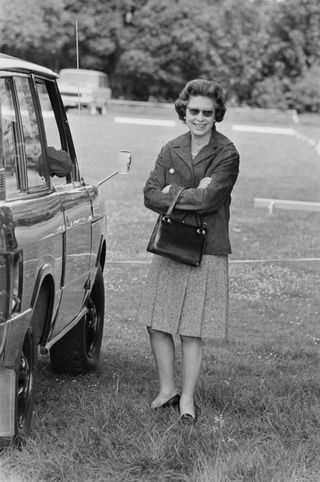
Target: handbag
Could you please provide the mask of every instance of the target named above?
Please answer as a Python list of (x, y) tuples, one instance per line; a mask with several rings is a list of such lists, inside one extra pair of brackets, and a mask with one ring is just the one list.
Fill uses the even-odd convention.
[(152, 233), (147, 247), (147, 251), (179, 262), (193, 266), (200, 266), (207, 233), (207, 229), (199, 214), (197, 214), (198, 225), (191, 225), (172, 217), (172, 212), (182, 193), (187, 188), (181, 188), (167, 210), (166, 214), (160, 214)]

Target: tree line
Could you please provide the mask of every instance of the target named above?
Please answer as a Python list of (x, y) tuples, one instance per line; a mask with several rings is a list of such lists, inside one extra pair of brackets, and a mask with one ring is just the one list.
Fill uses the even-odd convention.
[(78, 27), (78, 49), (81, 68), (102, 70), (109, 75), (114, 97), (127, 99), (173, 101), (187, 80), (198, 77), (213, 79), (222, 84), (227, 93), (229, 104), (261, 107), (294, 108), (301, 112), (320, 112), (320, 5), (318, 0), (192, 0), (89, 0), (0, 0), (0, 51), (48, 66), (58, 72), (62, 67), (76, 67), (76, 23)]

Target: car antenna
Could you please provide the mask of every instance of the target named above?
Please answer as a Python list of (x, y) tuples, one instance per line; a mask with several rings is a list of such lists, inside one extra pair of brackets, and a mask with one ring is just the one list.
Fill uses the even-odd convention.
[[(76, 19), (75, 22), (76, 45), (76, 65), (77, 73), (79, 70), (79, 63), (80, 65), (79, 58), (79, 45), (78, 24), (78, 19)], [(77, 105), (78, 111), (78, 118), (80, 119), (81, 112), (80, 101), (80, 92), (79, 75), (77, 75), (77, 99), (78, 107)], [(80, 143), (79, 160), (82, 159), (82, 147)], [(83, 176), (81, 176), (81, 181), (82, 185), (85, 185), (85, 182)]]
[[(79, 70), (79, 45), (78, 26), (78, 21), (77, 18), (75, 22), (76, 38), (76, 66), (78, 72)], [(78, 109), (78, 114), (80, 117), (80, 94), (79, 83), (79, 79), (78, 77), (77, 86), (77, 91)]]

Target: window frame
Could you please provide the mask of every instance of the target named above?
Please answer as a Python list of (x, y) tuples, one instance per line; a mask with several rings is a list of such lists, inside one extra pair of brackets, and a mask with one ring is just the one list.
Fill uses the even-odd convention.
[(25, 145), (22, 127), (22, 121), (20, 112), (20, 108), (17, 95), (17, 91), (15, 81), (15, 77), (22, 77), (26, 78), (28, 76), (23, 74), (10, 73), (7, 75), (10, 86), (12, 96), (12, 100), (15, 113), (16, 121), (16, 132), (14, 132), (17, 156), (17, 186), (18, 190), (16, 194), (11, 196), (9, 200), (26, 196), (27, 188), (27, 177), (26, 160)]
[[(36, 83), (39, 81), (44, 83), (47, 89), (52, 109), (54, 114), (60, 137), (61, 145), (62, 149), (69, 153), (73, 166), (71, 173), (66, 176), (67, 180), (67, 183), (76, 182), (80, 182), (80, 174), (76, 154), (70, 129), (68, 121), (56, 80), (48, 77), (37, 74), (32, 74), (33, 87), (35, 93), (38, 111), (40, 114), (39, 119), (44, 139), (45, 147), (47, 144), (45, 126), (42, 114), (41, 106)], [(49, 178), (50, 186), (51, 182)]]
[[(20, 196), (22, 192), (21, 186), (22, 184), (23, 162), (23, 153), (21, 140), (20, 121), (18, 114), (15, 91), (15, 86), (13, 77), (12, 73), (1, 72), (1, 78), (7, 80), (9, 84), (9, 88), (11, 96), (15, 117), (15, 125), (16, 129), (13, 129), (13, 135), (15, 144), (16, 162), (16, 181), (17, 189), (16, 193), (11, 193), (10, 199), (14, 199)], [(2, 168), (6, 171), (7, 167), (4, 158)], [(5, 185), (6, 183), (6, 173), (5, 175)]]
[[(73, 141), (68, 121), (56, 79), (42, 74), (30, 72), (26, 73), (22, 72), (9, 72), (1, 71), (1, 78), (7, 77), (9, 82), (16, 119), (16, 138), (15, 140), (18, 157), (17, 162), (17, 193), (9, 196), (10, 201), (27, 197), (35, 197), (47, 194), (55, 190), (50, 177), (46, 152), (47, 141), (45, 128), (39, 96), (36, 84), (37, 81), (45, 83), (60, 136), (62, 149), (66, 150), (69, 154), (73, 164), (72, 172), (66, 178), (67, 183), (84, 183), (80, 176), (79, 168)], [(22, 120), (20, 110), (20, 106), (15, 78), (23, 78), (27, 79), (30, 90), (36, 117), (42, 154), (44, 158), (44, 177), (46, 181), (43, 185), (36, 186), (29, 189), (28, 184), (25, 143)]]
[(22, 147), (22, 175), (23, 187), (20, 187), (20, 190), (23, 195), (31, 195), (47, 194), (50, 189), (49, 174), (47, 161), (44, 162), (44, 176), (46, 183), (36, 186), (29, 187), (28, 183), (27, 166), (27, 159), (25, 147), (25, 143), (23, 125), (20, 110), (20, 105), (15, 78), (26, 78), (30, 89), (33, 105), (35, 109), (35, 115), (37, 123), (42, 157), (45, 151), (43, 137), (43, 128), (39, 121), (39, 110), (40, 106), (30, 74), (15, 74), (13, 75), (14, 93), (14, 101), (16, 104), (18, 124), (19, 125), (18, 129), (20, 132), (20, 137), (19, 142)]

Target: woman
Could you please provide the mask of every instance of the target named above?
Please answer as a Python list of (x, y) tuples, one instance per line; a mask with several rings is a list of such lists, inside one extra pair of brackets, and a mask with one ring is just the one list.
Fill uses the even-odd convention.
[[(196, 213), (200, 214), (208, 230), (205, 249), (200, 268), (186, 265), (155, 255), (150, 268), (140, 309), (139, 318), (148, 328), (152, 348), (158, 370), (160, 385), (159, 392), (150, 408), (160, 408), (179, 404), (180, 418), (183, 423), (194, 423), (197, 417), (194, 401), (194, 392), (199, 375), (202, 355), (202, 339), (207, 338), (222, 338), (226, 335), (228, 310), (228, 255), (231, 251), (228, 228), (231, 192), (239, 172), (239, 155), (232, 142), (216, 130), (215, 123), (222, 121), (226, 110), (223, 92), (220, 86), (211, 81), (196, 79), (187, 83), (174, 104), (179, 117), (188, 127), (189, 131), (167, 143), (162, 149), (144, 188), (145, 207), (159, 213), (165, 212), (181, 187), (186, 187), (175, 208), (174, 215), (187, 222), (197, 224)], [(175, 382), (175, 348), (172, 334), (179, 334), (181, 339), (182, 361), (182, 390), (180, 395)]]

